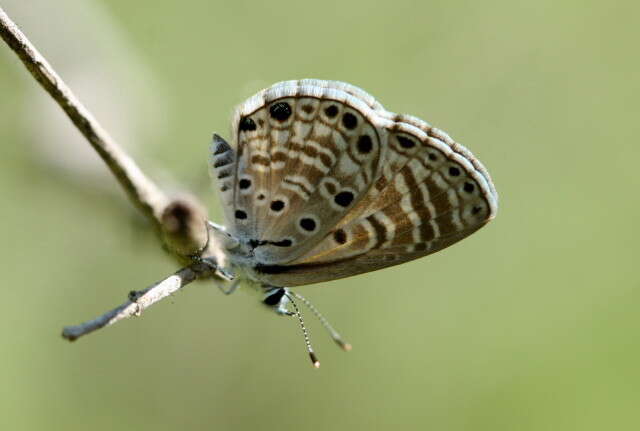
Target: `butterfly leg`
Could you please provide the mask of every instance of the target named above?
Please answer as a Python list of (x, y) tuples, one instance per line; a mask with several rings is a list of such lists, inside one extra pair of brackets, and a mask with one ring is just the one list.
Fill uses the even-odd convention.
[(226, 286), (225, 283), (216, 282), (217, 287), (226, 295), (229, 295), (235, 292), (239, 286), (240, 281), (239, 277), (238, 279), (233, 280), (229, 286)]
[[(222, 281), (213, 278), (216, 285), (225, 295), (229, 295), (235, 292), (238, 287), (240, 282), (240, 278), (236, 278), (234, 274), (227, 270), (221, 267), (219, 267), (213, 258), (203, 258), (197, 257), (195, 260), (198, 262), (208, 266), (215, 271), (215, 274), (224, 280)], [(232, 283), (228, 285), (224, 281)]]
[(200, 263), (205, 265), (215, 272), (216, 275), (223, 279), (227, 281), (233, 281), (235, 278), (234, 274), (228, 270), (217, 265), (213, 257), (202, 258), (198, 256), (193, 258), (196, 263)]

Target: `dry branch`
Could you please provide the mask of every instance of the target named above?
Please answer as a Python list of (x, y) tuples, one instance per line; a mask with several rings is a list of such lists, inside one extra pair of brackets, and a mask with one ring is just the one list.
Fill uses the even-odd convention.
[(76, 127), (86, 138), (104, 161), (124, 189), (133, 203), (158, 227), (161, 213), (168, 200), (167, 196), (151, 181), (144, 174), (136, 164), (100, 125), (86, 107), (81, 103), (47, 61), (37, 50), (26, 37), (10, 19), (0, 7), (0, 36), (17, 55), (32, 75), (60, 106)]
[(149, 306), (175, 292), (197, 278), (215, 276), (215, 265), (202, 263), (202, 257), (215, 264), (221, 253), (218, 247), (210, 238), (210, 228), (207, 224), (207, 217), (202, 205), (192, 198), (171, 199), (145, 175), (129, 155), (114, 141), (73, 93), (47, 61), (0, 7), (0, 36), (17, 55), (31, 74), (60, 106), (79, 131), (83, 134), (102, 159), (121, 185), (132, 202), (149, 220), (159, 234), (166, 248), (180, 263), (189, 265), (171, 276), (147, 289), (137, 292), (131, 300), (95, 319), (79, 325), (64, 328), (63, 337), (72, 341), (95, 330), (140, 313)]

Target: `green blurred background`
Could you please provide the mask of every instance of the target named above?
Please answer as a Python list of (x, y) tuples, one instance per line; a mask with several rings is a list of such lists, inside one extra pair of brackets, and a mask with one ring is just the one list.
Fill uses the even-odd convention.
[(346, 81), (364, 88), (391, 110), (424, 118), (470, 148), (489, 168), (501, 198), (497, 219), (472, 237), (437, 255), (379, 272), (301, 289), (355, 346), (349, 355), (336, 349), (310, 314), (307, 318), (322, 365), (318, 371), (310, 367), (296, 321), (263, 313), (254, 297), (241, 293), (226, 298), (211, 283), (199, 283), (134, 318), (69, 344), (59, 337), (62, 326), (86, 320), (124, 301), (127, 291), (144, 287), (177, 269), (108, 175), (70, 125), (4, 44), (0, 49), (0, 165), (2, 293), (0, 304), (0, 428), (15, 430), (173, 430), (178, 429), (291, 430), (306, 429), (565, 430), (639, 429), (640, 425), (639, 256), (640, 176), (633, 164), (639, 154), (637, 134), (640, 92), (637, 19), (640, 3), (631, 1), (474, 1), (312, 2), (65, 0), (3, 0), (2, 5), (101, 120), (153, 178), (173, 191), (190, 190), (210, 205), (212, 218), (219, 220), (217, 201), (207, 175), (207, 149), (212, 131), (227, 136), (232, 108), (258, 90), (280, 80), (308, 77)]

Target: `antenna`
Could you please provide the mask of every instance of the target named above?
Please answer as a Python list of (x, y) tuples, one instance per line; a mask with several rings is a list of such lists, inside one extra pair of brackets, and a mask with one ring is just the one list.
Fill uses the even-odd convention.
[(291, 302), (295, 310), (295, 314), (298, 318), (300, 326), (302, 330), (306, 346), (312, 363), (315, 368), (320, 368), (320, 363), (312, 348), (307, 330), (304, 324), (302, 316), (297, 305), (291, 296), (287, 293), (284, 293)]
[(339, 333), (334, 329), (328, 321), (311, 302), (301, 295), (295, 292), (291, 292), (294, 296), (302, 302), (318, 319), (322, 325), (329, 333), (334, 342), (341, 348), (345, 351), (349, 351), (352, 349), (352, 345), (343, 339)]

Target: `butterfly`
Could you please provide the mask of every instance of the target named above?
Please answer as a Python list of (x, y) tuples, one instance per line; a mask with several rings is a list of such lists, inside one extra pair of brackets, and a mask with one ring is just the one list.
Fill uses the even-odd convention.
[(226, 227), (211, 223), (216, 239), (224, 244), (224, 255), (217, 263), (234, 282), (224, 293), (231, 293), (241, 282), (262, 293), (262, 302), (280, 315), (298, 316), (312, 364), (319, 365), (294, 297), (308, 306), (339, 345), (348, 351), (350, 347), (306, 298), (292, 291), (291, 287), (334, 280), (397, 265), (441, 250), (470, 235), (496, 216), (498, 197), (488, 172), (469, 150), (454, 141), (444, 132), (413, 116), (388, 112), (369, 93), (344, 82), (305, 79), (277, 83), (248, 99), (236, 109), (232, 123), (232, 145), (216, 134), (211, 147), (210, 167), (221, 197)]

